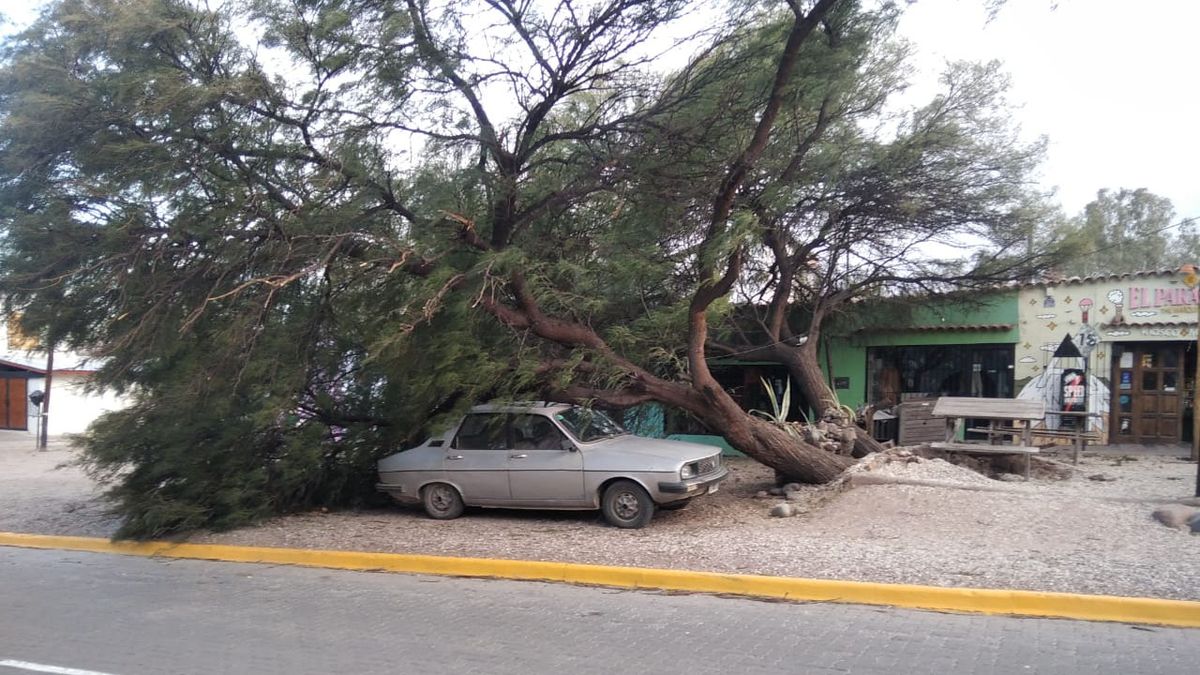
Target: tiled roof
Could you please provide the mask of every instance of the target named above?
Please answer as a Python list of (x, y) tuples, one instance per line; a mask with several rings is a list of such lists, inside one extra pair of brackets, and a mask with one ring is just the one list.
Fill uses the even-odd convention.
[(1068, 285), (1136, 279), (1169, 277), (1182, 275), (1177, 269), (1162, 269), (1116, 274), (1099, 274), (1084, 276), (1076, 276), (1032, 282), (1021, 285), (1026, 288), (1063, 285)]
[(1001, 332), (1013, 329), (1013, 324), (1002, 323), (994, 324), (940, 324), (905, 326), (868, 327), (858, 329), (854, 332), (870, 332), (874, 333), (885, 332)]

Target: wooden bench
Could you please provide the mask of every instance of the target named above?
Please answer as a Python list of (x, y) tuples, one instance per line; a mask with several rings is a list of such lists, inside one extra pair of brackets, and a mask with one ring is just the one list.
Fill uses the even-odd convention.
[[(1097, 412), (1052, 412), (1045, 415), (1057, 414), (1078, 420), (1073, 429), (1046, 429), (1035, 426), (1027, 432), (1032, 438), (1029, 446), (1036, 446), (1041, 449), (1057, 446), (1057, 442), (1039, 443), (1040, 438), (1048, 438), (1072, 442), (1072, 462), (1079, 465), (1079, 453), (1087, 447), (1087, 443), (1100, 443), (1100, 431), (1087, 431), (1086, 418), (1103, 416)], [(988, 435), (988, 443), (995, 442), (996, 436), (1024, 437), (1026, 433), (1024, 426), (990, 426), (968, 426), (967, 431)]]
[[(1039, 448), (1032, 445), (1032, 422), (1044, 420), (1045, 409), (1043, 401), (963, 397), (940, 397), (932, 410), (932, 416), (946, 418), (945, 442), (931, 442), (930, 447), (937, 450), (973, 454), (1019, 454), (1025, 456), (1025, 477), (1030, 478), (1031, 456), (1039, 452)], [(989, 421), (986, 428), (975, 427), (970, 430), (988, 434), (988, 443), (977, 443), (961, 442), (956, 440), (968, 419), (980, 419)], [(994, 445), (997, 435), (1019, 436), (1022, 443), (1010, 445)], [(1009, 422), (1009, 426), (997, 426), (997, 422)], [(1016, 427), (1015, 422), (1025, 422), (1023, 427)]]

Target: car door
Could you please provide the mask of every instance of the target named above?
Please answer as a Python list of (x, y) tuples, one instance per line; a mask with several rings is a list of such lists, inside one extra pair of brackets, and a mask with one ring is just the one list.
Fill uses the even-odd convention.
[(459, 488), (466, 504), (493, 504), (506, 502), (510, 499), (508, 465), (510, 451), (507, 435), (505, 415), (496, 413), (473, 413), (466, 416), (461, 424), (451, 445), (446, 451), (443, 465), (447, 480)]
[(535, 414), (516, 414), (511, 417), (512, 433), (512, 449), (509, 453), (509, 485), (513, 504), (531, 506), (576, 506), (590, 504), (584, 493), (583, 456), (547, 416)]

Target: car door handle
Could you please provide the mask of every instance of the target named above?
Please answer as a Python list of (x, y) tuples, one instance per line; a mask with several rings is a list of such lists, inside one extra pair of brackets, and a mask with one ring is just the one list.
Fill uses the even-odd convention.
[(509, 456), (510, 458), (515, 459), (524, 459), (528, 457), (528, 455), (526, 454), (514, 454)]
[(462, 460), (464, 456), (458, 455), (449, 455), (445, 458), (448, 460)]

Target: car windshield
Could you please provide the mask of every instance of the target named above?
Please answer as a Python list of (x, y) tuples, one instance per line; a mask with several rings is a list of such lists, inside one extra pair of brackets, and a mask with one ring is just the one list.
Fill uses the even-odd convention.
[(570, 408), (555, 415), (555, 419), (561, 423), (576, 439), (582, 442), (588, 442), (616, 436), (629, 433), (605, 414), (597, 410), (578, 408)]

